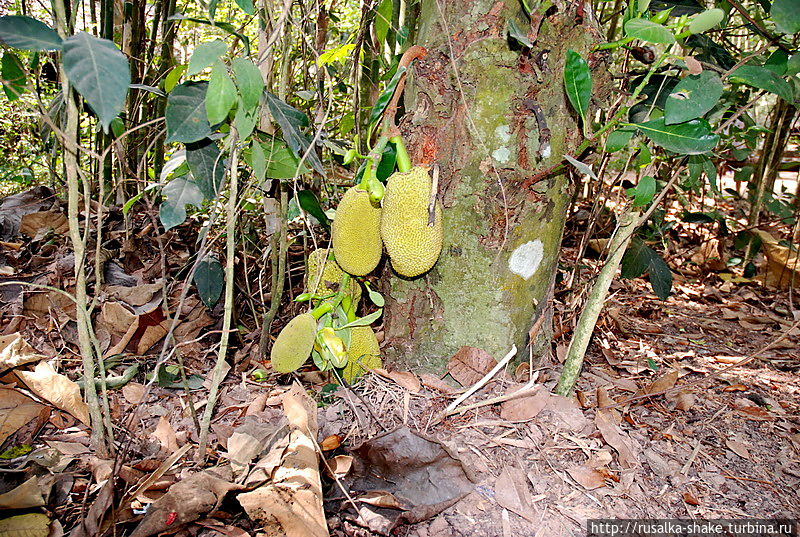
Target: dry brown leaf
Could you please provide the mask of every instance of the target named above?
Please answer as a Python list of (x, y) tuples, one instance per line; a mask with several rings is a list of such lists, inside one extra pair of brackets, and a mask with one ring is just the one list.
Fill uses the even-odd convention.
[(385, 491), (370, 491), (366, 493), (358, 498), (359, 502), (378, 507), (402, 510), (406, 508), (396, 497), (389, 492)]
[(155, 437), (160, 442), (163, 452), (169, 453), (173, 453), (179, 448), (176, 433), (166, 416), (161, 416), (157, 425), (151, 436)]
[(7, 518), (0, 520), (0, 536), (5, 537), (19, 536), (30, 537), (48, 537), (49, 532), (50, 520), (46, 515), (39, 513), (31, 513)]
[(599, 408), (610, 407), (616, 404), (616, 401), (610, 397), (608, 393), (608, 389), (604, 386), (597, 388), (597, 405)]
[(0, 387), (0, 444), (2, 444), (7, 438), (39, 415), (45, 407), (16, 390), (8, 388)]
[(60, 313), (66, 315), (72, 320), (76, 320), (76, 310), (75, 303), (70, 298), (59, 292), (53, 291), (48, 291), (28, 294), (24, 301), (23, 312), (26, 316), (48, 318), (52, 317), (51, 313), (57, 315)]
[(148, 325), (145, 329), (136, 345), (137, 349), (137, 354), (141, 355), (145, 354), (148, 349), (160, 341), (167, 333), (170, 325), (172, 321), (165, 320), (155, 325)]
[(755, 230), (754, 232), (762, 239), (762, 251), (766, 257), (767, 263), (766, 271), (763, 271), (763, 276), (759, 276), (766, 286), (786, 289), (791, 286), (796, 287), (800, 284), (800, 256), (789, 248), (779, 243), (780, 242), (764, 230)]
[(690, 74), (695, 75), (702, 73), (703, 69), (701, 62), (700, 62), (692, 56), (685, 56), (684, 61)]
[(67, 412), (88, 426), (90, 425), (90, 418), (87, 404), (83, 401), (79, 386), (65, 376), (57, 373), (49, 362), (42, 361), (37, 364), (34, 371), (16, 371), (17, 376), (27, 385), (30, 390), (40, 397), (48, 401), (58, 408)]
[(433, 375), (429, 373), (424, 373), (420, 375), (420, 379), (422, 384), (423, 385), (441, 392), (447, 394), (451, 394), (457, 391), (453, 386), (451, 386), (446, 382), (438, 377)]
[(676, 408), (677, 410), (686, 411), (690, 410), (694, 406), (695, 400), (695, 396), (693, 393), (686, 391), (681, 391), (675, 396)]
[(421, 390), (421, 383), (418, 377), (412, 373), (408, 372), (392, 371), (391, 372), (381, 368), (376, 368), (372, 371), (378, 374), (393, 381), (410, 392), (416, 394)]
[(583, 487), (587, 490), (591, 490), (605, 486), (605, 480), (603, 474), (592, 468), (588, 468), (585, 466), (576, 466), (567, 470), (571, 477)]
[(46, 357), (37, 353), (23, 338), (20, 333), (16, 333), (8, 335), (0, 336), (0, 371), (20, 366), (29, 363), (45, 359)]
[(340, 446), (342, 441), (342, 437), (336, 434), (326, 437), (320, 444), (322, 451), (330, 451), (336, 449)]
[(349, 455), (337, 455), (327, 461), (327, 466), (326, 470), (329, 470), (329, 476), (341, 479), (346, 476), (351, 470), (353, 463), (353, 457)]
[(131, 287), (112, 285), (104, 287), (104, 290), (112, 297), (134, 307), (143, 306), (152, 300), (156, 294), (161, 291), (162, 287), (161, 283), (155, 283), (151, 284), (144, 284)]
[(674, 386), (678, 379), (679, 374), (678, 371), (672, 370), (653, 381), (644, 391), (647, 394), (660, 394), (670, 389)]
[(739, 441), (734, 439), (726, 439), (726, 447), (739, 456), (745, 459), (750, 460), (750, 456), (749, 451), (745, 443)]
[(32, 477), (10, 491), (0, 495), (0, 509), (24, 509), (44, 506), (45, 502), (42, 496), (42, 491), (38, 484), (37, 477)]
[(536, 523), (536, 517), (533, 509), (531, 495), (528, 485), (526, 473), (518, 468), (511, 469), (511, 467), (506, 466), (496, 480), (495, 485), (495, 499), (500, 506), (513, 512), (533, 523)]
[(77, 442), (70, 442), (50, 440), (45, 442), (52, 448), (64, 455), (73, 457), (85, 454), (90, 452), (90, 449), (84, 444)]
[(722, 391), (725, 392), (743, 392), (748, 390), (749, 388), (746, 386), (742, 384), (735, 384), (724, 387)]
[(526, 421), (534, 418), (546, 407), (550, 397), (550, 392), (541, 387), (528, 396), (521, 397), (503, 402), (501, 406), (501, 419), (509, 421)]
[(130, 382), (122, 387), (122, 393), (127, 402), (135, 405), (141, 403), (144, 396), (145, 390), (145, 386), (139, 383), (135, 382)]
[(683, 493), (683, 498), (686, 503), (693, 506), (697, 506), (701, 504), (700, 503), (699, 499), (692, 493), (693, 492), (687, 491)]
[(41, 234), (46, 233), (52, 229), (56, 233), (62, 235), (67, 233), (69, 229), (69, 225), (66, 217), (63, 213), (56, 211), (41, 211), (27, 214), (21, 217), (19, 232), (32, 238), (36, 238)]
[(629, 438), (625, 438), (624, 434), (617, 424), (613, 422), (613, 417), (609, 411), (603, 410), (598, 410), (595, 419), (595, 424), (606, 442), (617, 451), (620, 463), (623, 468), (632, 468), (639, 465), (639, 460), (632, 447), (633, 441)]
[(448, 363), (448, 371), (452, 377), (464, 387), (470, 387), (479, 381), (498, 364), (490, 354), (483, 350), (475, 347), (466, 346), (462, 346), (450, 359)]

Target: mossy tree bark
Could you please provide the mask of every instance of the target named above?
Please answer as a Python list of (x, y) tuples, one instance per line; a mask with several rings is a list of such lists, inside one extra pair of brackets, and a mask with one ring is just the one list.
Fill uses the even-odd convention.
[[(443, 370), (450, 356), (463, 345), (482, 348), (499, 359), (516, 343), (521, 358), (547, 353), (551, 332), (549, 319), (531, 343), (527, 332), (547, 303), (554, 278), (571, 187), (564, 173), (542, 177), (539, 173), (557, 163), (582, 141), (581, 129), (564, 93), (562, 78), (566, 51), (571, 48), (589, 60), (597, 86), (603, 87), (603, 57), (588, 54), (600, 37), (580, 3), (555, 5), (542, 15), (538, 35), (517, 1), (422, 0), (416, 43), (429, 49), (427, 56), (414, 64), (405, 96), (406, 112), (400, 124), (415, 164), (439, 165), (439, 194), (444, 206), (444, 246), (438, 263), (426, 276), (413, 280), (402, 280), (387, 267), (384, 274), (387, 299), (384, 352), (389, 362), (423, 370)], [(528, 31), (535, 46), (526, 50), (509, 42), (507, 31), (510, 20)]]

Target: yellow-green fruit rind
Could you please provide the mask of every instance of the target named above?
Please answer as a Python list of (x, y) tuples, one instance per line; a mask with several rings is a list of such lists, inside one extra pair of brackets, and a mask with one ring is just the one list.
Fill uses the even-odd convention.
[(335, 257), (340, 267), (351, 275), (363, 276), (374, 270), (380, 261), (382, 250), (382, 244), (380, 231), (381, 209), (374, 206), (370, 201), (369, 193), (354, 186), (347, 190), (339, 205), (332, 226), (332, 239)]
[(377, 368), (382, 367), (379, 344), (372, 328), (368, 326), (352, 327), (350, 346), (347, 353), (348, 361), (342, 372), (342, 378), (349, 384), (353, 382), (367, 371)]
[(428, 207), (430, 200), (432, 181), (427, 171), (420, 167), (414, 167), (411, 171), (403, 173), (397, 172), (389, 177), (384, 195), (381, 222), (381, 235), (394, 270), (400, 275), (411, 278), (421, 275), (431, 269), (437, 261), (441, 251), (443, 239), (442, 205), (437, 200), (433, 227), (428, 225)]
[[(344, 272), (336, 261), (328, 259), (329, 249), (319, 249), (309, 253), (306, 275), (306, 288), (308, 292), (321, 296), (326, 296), (337, 293)], [(357, 281), (351, 279), (347, 293), (351, 298), (353, 304), (357, 306), (362, 294), (361, 288)]]
[(288, 373), (297, 370), (306, 360), (310, 355), (315, 341), (316, 331), (316, 321), (310, 313), (305, 313), (295, 317), (281, 331), (273, 345), (271, 352), (271, 361), (273, 369), (280, 373)]

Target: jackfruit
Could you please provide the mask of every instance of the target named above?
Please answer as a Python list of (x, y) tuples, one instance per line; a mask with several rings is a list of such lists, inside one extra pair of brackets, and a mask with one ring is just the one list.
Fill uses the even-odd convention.
[(382, 367), (379, 344), (372, 328), (368, 326), (360, 326), (351, 328), (351, 341), (347, 353), (347, 363), (342, 372), (342, 377), (349, 385), (353, 382), (367, 371), (373, 369)]
[[(319, 249), (309, 253), (306, 275), (306, 288), (308, 292), (321, 296), (331, 295), (337, 293), (344, 272), (336, 261), (328, 259), (330, 249)], [(362, 294), (361, 288), (357, 281), (351, 279), (347, 292), (347, 295), (351, 297), (352, 304), (356, 307), (359, 302)]]
[(380, 232), (381, 209), (370, 203), (369, 193), (354, 186), (347, 190), (339, 205), (332, 226), (332, 239), (335, 257), (340, 267), (351, 275), (363, 276), (375, 269), (380, 260), (382, 252), (382, 244)]
[(275, 341), (271, 350), (271, 361), (273, 369), (280, 373), (288, 373), (297, 370), (306, 360), (310, 355), (315, 342), (317, 324), (315, 319), (309, 312), (294, 317), (282, 330)]
[(412, 278), (420, 275), (431, 269), (437, 261), (441, 251), (443, 240), (442, 207), (438, 200), (435, 206), (433, 226), (428, 226), (428, 210), (432, 186), (432, 181), (426, 169), (414, 166), (409, 172), (396, 172), (388, 179), (383, 202), (381, 221), (381, 235), (394, 270), (402, 276)]

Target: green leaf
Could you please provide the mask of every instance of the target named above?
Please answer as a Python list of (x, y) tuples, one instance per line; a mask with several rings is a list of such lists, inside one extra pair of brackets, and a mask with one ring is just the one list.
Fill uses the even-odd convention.
[(183, 64), (180, 64), (171, 69), (165, 78), (164, 83), (164, 89), (168, 94), (172, 91), (179, 81), (181, 77), (187, 69), (187, 65)]
[(374, 290), (369, 284), (365, 282), (368, 295), (370, 299), (376, 306), (380, 308), (384, 307), (385, 301), (383, 295), (377, 291)]
[(521, 29), (512, 18), (507, 21), (507, 27), (508, 35), (524, 47), (528, 48), (532, 48), (533, 44), (528, 37), (527, 32)]
[(24, 67), (17, 55), (10, 51), (6, 51), (3, 55), (2, 60), (2, 67), (0, 72), (3, 80), (4, 92), (10, 101), (16, 101), (25, 92), (27, 82)]
[(377, 9), (374, 24), (375, 34), (376, 40), (379, 46), (382, 46), (387, 36), (391, 24), (393, 7), (393, 0), (382, 0)]
[(217, 199), (224, 175), (225, 163), (221, 156), (220, 150), (215, 142), (207, 138), (198, 142), (186, 144), (186, 161), (195, 182), (207, 200)]
[(185, 82), (175, 87), (168, 97), (165, 114), (167, 137), (166, 143), (181, 142), (188, 143), (195, 142), (207, 137), (212, 133), (206, 113), (205, 98), (208, 86), (207, 82)]
[(741, 83), (773, 93), (777, 95), (788, 102), (793, 102), (793, 93), (791, 85), (785, 80), (769, 69), (759, 66), (745, 65), (738, 68), (728, 76), (728, 80), (732, 83)]
[(646, 42), (658, 44), (674, 44), (676, 40), (672, 32), (663, 26), (643, 18), (635, 18), (625, 22), (624, 29), (626, 35)]
[(197, 184), (193, 181), (184, 177), (177, 177), (171, 181), (163, 188), (162, 193), (168, 198), (160, 205), (159, 215), (160, 219), (166, 231), (181, 224), (186, 220), (186, 205), (193, 205), (199, 208), (202, 204), (204, 198), (203, 194)]
[(216, 13), (217, 8), (219, 0), (210, 0), (208, 6), (209, 19), (212, 21), (215, 19)]
[(216, 27), (224, 30), (232, 35), (234, 35), (240, 39), (245, 46), (247, 55), (250, 55), (250, 39), (244, 34), (238, 31), (233, 24), (226, 22), (219, 22), (201, 18), (191, 17), (181, 14), (176, 14), (168, 17), (168, 20), (185, 20), (197, 23)]
[(702, 174), (705, 174), (709, 181), (713, 192), (718, 192), (717, 181), (717, 172), (713, 161), (707, 155), (693, 155), (689, 157), (687, 165), (690, 179), (694, 181), (698, 180)]
[(662, 300), (666, 300), (669, 296), (671, 290), (673, 278), (669, 267), (657, 253), (653, 251), (653, 253), (650, 259), (650, 264), (648, 276), (651, 286), (655, 294)]
[(299, 160), (285, 143), (275, 140), (271, 143), (261, 144), (265, 151), (269, 148), (266, 177), (274, 179), (290, 179), (298, 175), (302, 175), (310, 172), (309, 168), (305, 165), (301, 166), (298, 171)]
[(574, 167), (581, 173), (589, 176), (593, 179), (598, 180), (596, 175), (592, 168), (588, 165), (570, 156), (571, 155), (564, 154), (563, 157), (568, 162)]
[(646, 175), (642, 177), (634, 190), (634, 196), (633, 207), (641, 207), (649, 204), (653, 199), (656, 189), (656, 182), (653, 176)]
[(663, 300), (667, 299), (671, 290), (672, 282), (672, 275), (669, 268), (655, 251), (648, 247), (639, 237), (633, 239), (622, 260), (621, 267), (621, 277), (628, 279), (636, 278), (647, 272), (654, 293)]
[(576, 52), (570, 49), (566, 52), (566, 60), (563, 74), (565, 87), (569, 100), (573, 107), (579, 114), (584, 125), (587, 126), (586, 116), (588, 111), (589, 101), (591, 96), (592, 86), (591, 74), (587, 62)]
[(265, 180), (267, 168), (267, 159), (262, 145), (255, 139), (251, 140), (250, 155), (250, 159), (249, 163), (253, 170), (255, 176), (260, 182)]
[(252, 0), (235, 0), (237, 5), (248, 15), (255, 15), (255, 8)]
[(242, 102), (241, 98), (239, 98), (236, 113), (234, 117), (233, 124), (237, 128), (239, 139), (243, 140), (248, 138), (252, 133), (259, 118), (258, 108), (254, 108), (250, 109), (246, 108)]
[(718, 25), (725, 18), (725, 12), (721, 9), (717, 8), (713, 8), (694, 15), (690, 20), (688, 29), (692, 34), (696, 34), (704, 32)]
[(717, 74), (709, 70), (705, 70), (697, 75), (689, 75), (679, 82), (668, 96), (665, 105), (665, 123), (670, 125), (701, 117), (718, 103), (724, 89), (722, 81)]
[(197, 265), (193, 279), (198, 291), (198, 294), (205, 305), (210, 309), (217, 303), (222, 293), (224, 286), (224, 270), (217, 258), (208, 254)]
[(380, 307), (378, 310), (364, 317), (355, 320), (339, 328), (340, 329), (350, 328), (360, 326), (368, 326), (371, 324), (381, 316), (383, 310)]
[(627, 146), (635, 131), (630, 129), (622, 128), (614, 131), (609, 134), (606, 140), (604, 148), (606, 152), (613, 153), (618, 151)]
[(273, 117), (281, 127), (283, 138), (299, 160), (307, 153), (306, 161), (310, 163), (315, 170), (325, 177), (325, 173), (322, 164), (314, 149), (310, 147), (310, 142), (299, 129), (308, 125), (308, 118), (304, 113), (290, 106), (270, 92), (265, 92), (267, 104)]
[(222, 41), (218, 39), (212, 41), (201, 43), (193, 52), (186, 72), (187, 76), (191, 76), (201, 72), (204, 69), (215, 63), (221, 56), (225, 54), (227, 50), (227, 45)]
[(787, 61), (787, 69), (785, 74), (789, 76), (793, 76), (800, 73), (800, 53), (794, 53)]
[(794, 34), (800, 31), (800, 0), (774, 0), (770, 12), (771, 17), (774, 22), (778, 30), (786, 34)]
[(392, 97), (395, 89), (402, 75), (406, 71), (406, 67), (399, 67), (391, 80), (376, 101), (370, 114), (368, 125), (371, 125), (379, 120), (385, 109)]
[(764, 68), (769, 69), (779, 76), (784, 76), (787, 71), (787, 65), (789, 58), (789, 53), (781, 49), (776, 49), (764, 63)]
[(249, 58), (237, 57), (232, 62), (232, 68), (237, 86), (243, 102), (249, 112), (258, 105), (262, 93), (264, 89), (264, 83), (261, 73), (254, 63)]
[(663, 117), (643, 123), (636, 124), (638, 128), (657, 145), (667, 150), (680, 154), (688, 155), (704, 153), (713, 149), (719, 140), (719, 136), (711, 132), (710, 126), (705, 119), (695, 119), (687, 122), (674, 125), (666, 125)]
[(13, 48), (34, 51), (61, 50), (63, 41), (56, 31), (39, 21), (30, 17), (15, 15), (0, 16), (0, 41)]
[(85, 32), (81, 32), (64, 40), (62, 58), (65, 71), (75, 89), (81, 94), (97, 115), (106, 133), (111, 122), (123, 109), (130, 84), (130, 74), (128, 61), (124, 54), (109, 40), (97, 38)]
[(726, 70), (730, 69), (738, 62), (727, 49), (703, 34), (693, 34), (688, 37), (685, 42), (686, 47), (697, 48), (701, 49), (701, 53), (695, 53), (695, 58), (699, 60), (714, 64)]
[(215, 125), (224, 121), (237, 99), (236, 88), (233, 81), (228, 73), (226, 66), (221, 62), (217, 62), (212, 68), (205, 100), (205, 107), (208, 120), (211, 125)]
[(330, 223), (325, 213), (320, 204), (320, 202), (316, 195), (310, 190), (302, 190), (297, 193), (297, 197), (299, 202), (300, 207), (316, 219), (322, 225), (327, 228), (330, 228)]
[(393, 174), (395, 169), (397, 153), (396, 146), (392, 141), (386, 144), (376, 171), (376, 176), (378, 180), (385, 182), (389, 176)]

